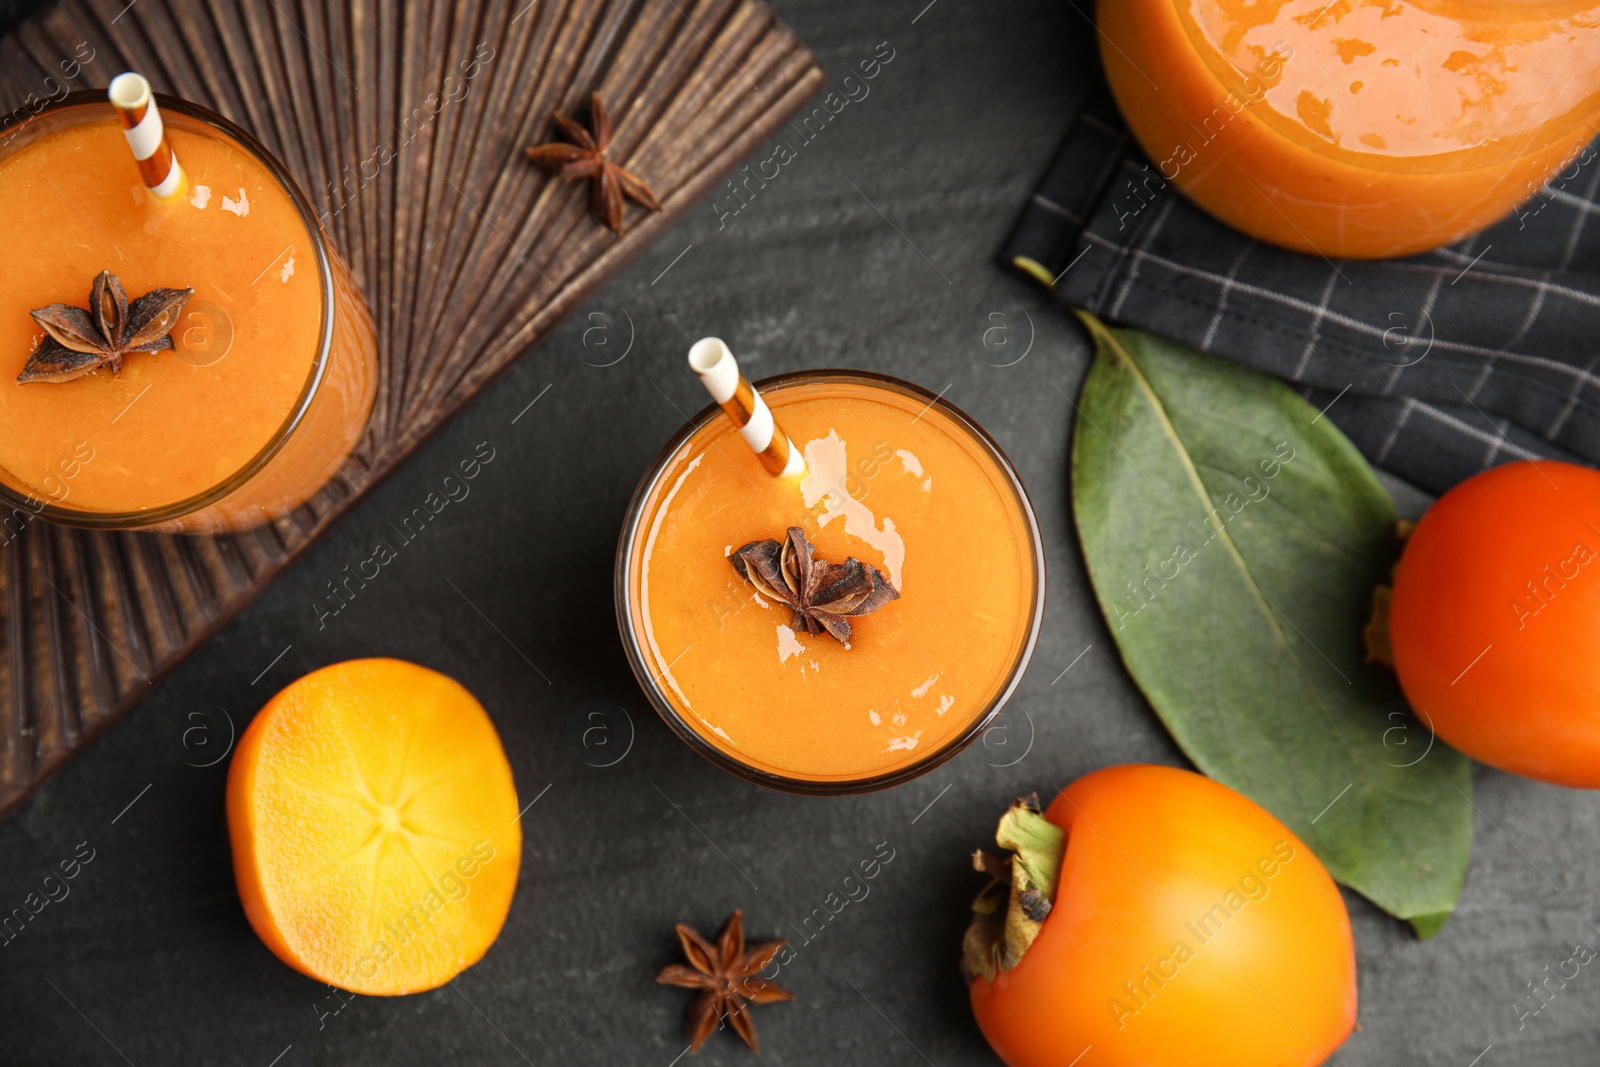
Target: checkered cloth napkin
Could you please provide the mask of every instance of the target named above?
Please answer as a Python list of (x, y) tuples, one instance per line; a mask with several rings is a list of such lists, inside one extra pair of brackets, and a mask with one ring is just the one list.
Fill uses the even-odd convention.
[(1069, 304), (1122, 324), (1176, 339), (1287, 379), (1344, 431), (1371, 461), (1436, 494), (1485, 467), (1520, 458), (1547, 457), (1600, 465), (1600, 161), (1591, 147), (1511, 217), (1462, 243), (1424, 255), (1392, 261), (1333, 260), (1291, 252), (1256, 241), (1215, 220), (1178, 194), (1134, 144), (1103, 87), (1096, 86), (1001, 251), (1005, 262), (1027, 264)]

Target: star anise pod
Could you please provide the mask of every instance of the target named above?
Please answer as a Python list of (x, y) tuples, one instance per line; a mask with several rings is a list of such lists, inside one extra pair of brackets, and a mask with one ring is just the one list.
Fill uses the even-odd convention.
[(559, 114), (553, 114), (553, 120), (573, 143), (553, 142), (526, 149), (527, 157), (540, 167), (570, 182), (587, 178), (593, 180), (592, 210), (597, 217), (619, 236), (623, 233), (624, 197), (653, 212), (661, 211), (661, 204), (643, 180), (610, 159), (609, 151), (612, 134), (611, 124), (599, 95), (591, 94), (590, 130)]
[(29, 311), (32, 318), (48, 333), (29, 357), (17, 379), (19, 383), (71, 381), (106, 365), (115, 373), (121, 368), (122, 358), (129, 353), (162, 351), (175, 347), (169, 335), (194, 290), (157, 288), (130, 303), (118, 278), (109, 271), (101, 271), (92, 284), (89, 310), (59, 303)]
[(760, 1053), (759, 1039), (748, 1009), (753, 1005), (793, 1000), (794, 993), (759, 975), (788, 943), (786, 939), (753, 943), (747, 947), (743, 933), (741, 910), (735, 910), (720, 930), (715, 947), (688, 925), (678, 923), (675, 928), (689, 965), (670, 964), (657, 975), (656, 982), (702, 991), (688, 1009), (690, 1048), (696, 1054), (724, 1017), (754, 1053)]
[(853, 630), (847, 618), (868, 614), (900, 596), (885, 576), (875, 568), (851, 557), (839, 565), (814, 558), (813, 548), (800, 527), (790, 527), (783, 543), (769, 539), (749, 543), (733, 552), (730, 559), (735, 569), (762, 593), (792, 608), (794, 629), (814, 633), (827, 632), (848, 646)]

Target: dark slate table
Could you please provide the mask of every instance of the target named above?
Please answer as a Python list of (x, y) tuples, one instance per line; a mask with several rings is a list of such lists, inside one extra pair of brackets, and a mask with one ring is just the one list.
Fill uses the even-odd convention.
[[(995, 1064), (971, 1019), (956, 960), (975, 878), (966, 865), (1007, 799), (1119, 761), (1183, 762), (1124, 672), (1086, 586), (1065, 496), (1070, 404), (1086, 365), (1085, 343), (1070, 319), (1035, 287), (998, 267), (992, 257), (1080, 95), (1091, 30), (1073, 3), (779, 0), (775, 5), (829, 68), (831, 85), (886, 40), (895, 56), (874, 83), (735, 217), (702, 206), (452, 425), (116, 727), (0, 825), (0, 911), (19, 905), (83, 841), (94, 854), (62, 898), (0, 949), (0, 1064), (631, 1064), (666, 1067), (682, 1054), (685, 992), (655, 986), (653, 973), (676, 956), (673, 921), (711, 928), (739, 905), (754, 936), (788, 935), (884, 843), (894, 853), (866, 896), (830, 920), (783, 973), (800, 1000), (758, 1012), (768, 1064)], [(681, 364), (687, 344), (709, 332), (728, 339), (753, 375), (840, 364), (897, 374), (944, 394), (984, 423), (1015, 459), (1040, 513), (1052, 582), (1043, 636), (1004, 730), (922, 780), (876, 796), (827, 801), (770, 794), (711, 768), (673, 738), (638, 693), (618, 644), (611, 604), (612, 556), (623, 507), (646, 463), (703, 396)], [(493, 713), (529, 809), (520, 890), (500, 942), (451, 988), (396, 1000), (358, 998), (318, 1027), (325, 989), (278, 963), (249, 930), (234, 892), (223, 811), (224, 745), (272, 692), (313, 667), (369, 654), (405, 657), (460, 678)], [(1517, 1006), (1580, 942), (1600, 946), (1590, 895), (1600, 877), (1600, 818), (1593, 797), (1478, 770), (1478, 840), (1460, 909), (1441, 937), (1420, 945), (1398, 924), (1348, 893), (1360, 959), (1361, 1027), (1336, 1058), (1340, 1064), (1534, 1065), (1595, 1062), (1600, 978), (1587, 967), (1519, 1029)], [(338, 615), (317, 622), (325, 588), (484, 441), (496, 457), (471, 487)], [(731, 1034), (717, 1034), (700, 1062), (752, 1063)], [(1415, 513), (1426, 501), (1396, 485), (1402, 508)]]

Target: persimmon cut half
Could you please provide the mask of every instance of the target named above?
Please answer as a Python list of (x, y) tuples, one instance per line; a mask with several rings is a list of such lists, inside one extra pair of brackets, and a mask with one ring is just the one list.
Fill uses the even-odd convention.
[(242, 736), (228, 774), (227, 809), (237, 886), (248, 920), (265, 944), (287, 964), (314, 978), (362, 995), (399, 995), (439, 987), (482, 957), (504, 925), (519, 873), (521, 841), (515, 785), (500, 740), (485, 710), (463, 686), (435, 671), (394, 659), (364, 659), (329, 666), (300, 678), (267, 702)]

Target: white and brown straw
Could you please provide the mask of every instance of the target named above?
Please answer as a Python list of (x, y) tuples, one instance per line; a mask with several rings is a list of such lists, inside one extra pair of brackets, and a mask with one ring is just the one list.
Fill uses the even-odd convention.
[(184, 172), (166, 136), (164, 124), (148, 81), (137, 73), (128, 72), (118, 75), (110, 84), (108, 92), (109, 100), (117, 112), (144, 183), (158, 199), (169, 200), (181, 195), (186, 184)]
[(709, 337), (696, 342), (689, 351), (688, 361), (713, 399), (732, 420), (743, 438), (771, 474), (778, 476), (801, 476), (807, 471), (804, 457), (775, 421), (770, 408), (740, 371), (733, 355), (727, 345), (719, 338)]

